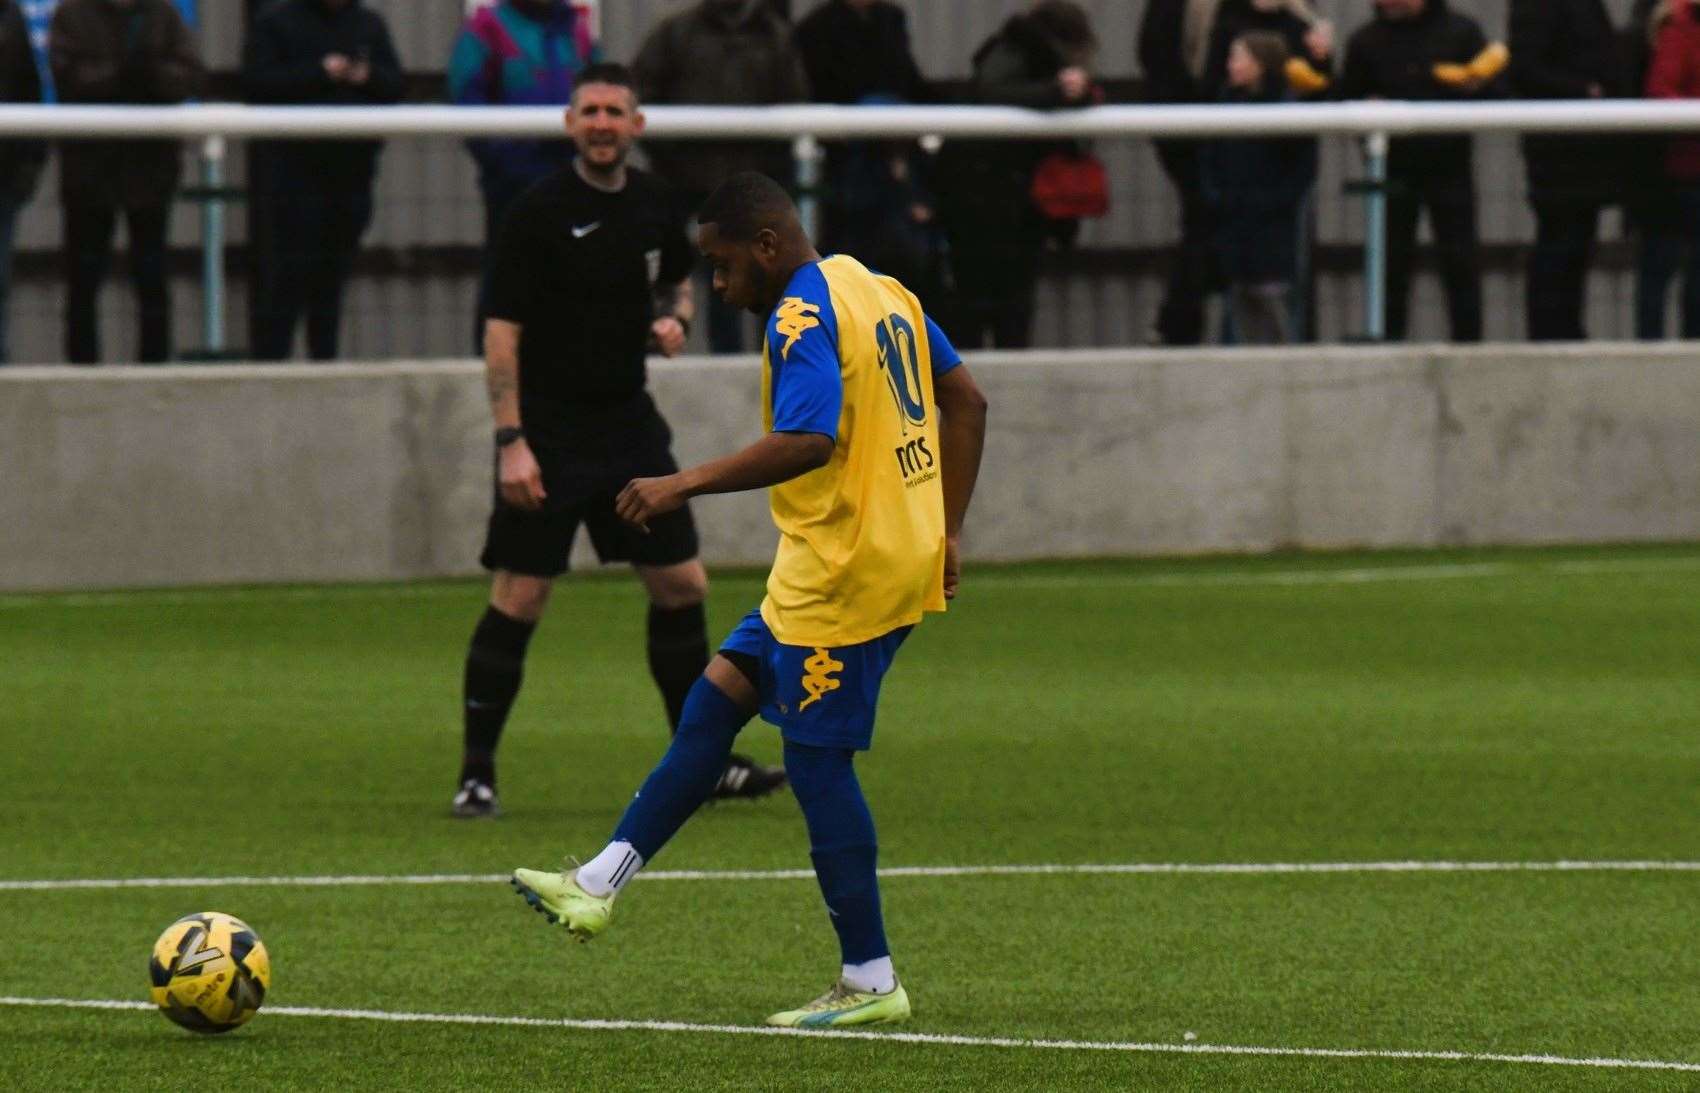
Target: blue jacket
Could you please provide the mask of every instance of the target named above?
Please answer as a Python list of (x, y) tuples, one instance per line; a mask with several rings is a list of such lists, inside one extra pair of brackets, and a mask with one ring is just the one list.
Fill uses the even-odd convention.
[[(1226, 277), (1234, 283), (1257, 283), (1292, 280), (1296, 269), (1300, 210), (1317, 173), (1317, 143), (1312, 138), (1236, 138), (1205, 141), (1199, 157), (1204, 195), (1216, 214), (1218, 250)], [(1224, 102), (1281, 101), (1281, 96), (1269, 95), (1256, 98), (1230, 91)]]

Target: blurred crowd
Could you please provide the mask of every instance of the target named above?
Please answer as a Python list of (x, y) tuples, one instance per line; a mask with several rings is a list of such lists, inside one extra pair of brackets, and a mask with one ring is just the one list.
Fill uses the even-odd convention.
[[(1485, 28), (1454, 0), (1364, 0), (1364, 21), (1344, 37), (1305, 0), (1146, 0), (1138, 47), (1145, 99), (1161, 103), (1274, 103), (1344, 99), (1406, 100), (1700, 98), (1700, 0), (1638, 0), (1628, 26), (1616, 25), (1602, 0), (1511, 0), (1508, 26)], [(821, 192), (823, 250), (849, 252), (915, 287), (963, 348), (1028, 346), (1042, 255), (1073, 244), (1081, 219), (1104, 214), (1113, 185), (1089, 147), (1066, 141), (951, 140), (936, 148), (898, 140), (829, 143)], [(1035, 0), (974, 49), (971, 78), (946, 92), (916, 64), (904, 8), (888, 0), (825, 0), (794, 14), (785, 0), (699, 0), (652, 26), (631, 64), (646, 104), (869, 104), (963, 102), (1066, 110), (1105, 101), (1090, 14), (1074, 0)], [(1157, 141), (1158, 158), (1182, 209), (1155, 340), (1182, 346), (1206, 341), (1209, 298), (1224, 300), (1223, 339), (1259, 345), (1303, 338), (1318, 151), (1314, 138)], [(1622, 207), (1636, 239), (1636, 334), (1663, 338), (1669, 288), (1682, 277), (1681, 335), (1700, 338), (1700, 138), (1551, 135), (1523, 139), (1527, 195), (1537, 227), (1525, 274), (1527, 335), (1534, 340), (1584, 339), (1585, 289), (1606, 208)], [(254, 357), (289, 357), (302, 327), (311, 359), (335, 359), (344, 291), (371, 215), (379, 142), (272, 141), (256, 150), (250, 227), (265, 311), (256, 318)], [(180, 151), (172, 141), (80, 140), (59, 143), (67, 361), (92, 364), (102, 359), (96, 303), (120, 219), (126, 227), (144, 363), (171, 358), (166, 231), (179, 180)], [(357, 0), (277, 0), (250, 19), (240, 80), (247, 101), (268, 104), (381, 104), (402, 101), (408, 87), (384, 18)], [(1482, 269), (1471, 136), (1395, 139), (1388, 162), (1388, 337), (1405, 337), (1419, 220), (1430, 224), (1454, 340), (1480, 340), (1483, 326)], [(191, 33), (171, 0), (59, 0), (49, 33), (48, 68), (60, 102), (176, 104), (198, 96), (206, 79)], [(586, 19), (566, 0), (496, 0), (467, 18), (448, 61), (448, 99), (467, 106), (563, 104), (580, 69), (603, 57)], [(789, 180), (793, 168), (784, 142), (651, 142), (649, 162), (674, 187), (685, 215), (727, 174), (752, 167)], [(519, 193), (568, 161), (569, 141), (472, 140), (489, 237)], [(6, 288), (17, 213), (35, 191), (47, 150), (39, 141), (0, 141), (0, 361), (4, 361)], [(0, 102), (39, 102), (43, 90), (17, 0), (0, 0)], [(712, 306), (707, 328), (715, 352), (746, 348), (742, 317)]]

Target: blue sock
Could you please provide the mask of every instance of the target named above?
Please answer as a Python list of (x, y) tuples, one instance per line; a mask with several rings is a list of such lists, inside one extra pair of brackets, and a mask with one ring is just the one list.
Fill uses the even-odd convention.
[(698, 679), (686, 697), (678, 727), (670, 747), (631, 802), (616, 829), (612, 841), (628, 841), (647, 864), (710, 795), (724, 771), (737, 733), (751, 717), (705, 677)]
[(877, 843), (873, 820), (852, 765), (855, 752), (849, 749), (812, 747), (787, 740), (784, 745), (784, 760), (789, 781), (807, 822), (815, 871), (833, 925), (839, 937), (843, 964), (860, 964), (891, 955), (884, 931), (876, 871)]

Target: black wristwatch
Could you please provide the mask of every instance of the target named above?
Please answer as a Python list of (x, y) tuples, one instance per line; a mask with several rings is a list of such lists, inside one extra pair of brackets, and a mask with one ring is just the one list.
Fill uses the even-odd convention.
[(495, 443), (498, 448), (504, 448), (519, 440), (524, 438), (525, 434), (523, 428), (516, 426), (497, 428), (494, 434)]

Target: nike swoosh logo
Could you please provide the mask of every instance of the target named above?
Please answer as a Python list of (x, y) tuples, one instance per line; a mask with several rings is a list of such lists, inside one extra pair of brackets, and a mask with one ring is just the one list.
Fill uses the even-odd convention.
[(601, 226), (600, 222), (595, 222), (588, 225), (573, 227), (572, 232), (575, 239), (582, 239), (595, 231)]

